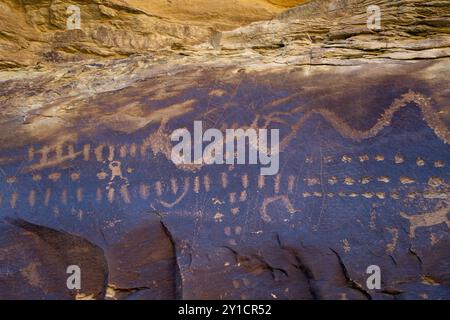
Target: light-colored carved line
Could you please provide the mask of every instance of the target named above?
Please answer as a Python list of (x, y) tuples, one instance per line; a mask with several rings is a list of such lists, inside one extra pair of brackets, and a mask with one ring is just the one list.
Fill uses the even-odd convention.
[(446, 201), (438, 204), (437, 209), (433, 212), (427, 212), (422, 214), (414, 215), (409, 215), (403, 212), (400, 212), (400, 216), (410, 221), (410, 230), (409, 234), (410, 238), (414, 238), (416, 229), (420, 227), (429, 227), (443, 223), (445, 223), (449, 229), (450, 227), (450, 222), (447, 217), (450, 211), (450, 206)]
[[(356, 193), (358, 192), (351, 191), (345, 192), (341, 191), (337, 193), (337, 195), (342, 198), (346, 197), (355, 199), (361, 196), (367, 199), (371, 199), (371, 198), (375, 197), (379, 199), (385, 199), (386, 197), (386, 193), (384, 192), (375, 192), (377, 193), (370, 192)], [(302, 194), (304, 198), (313, 197), (322, 197), (325, 195), (321, 192), (305, 192)], [(394, 191), (390, 193), (390, 197), (395, 200), (399, 200), (401, 198), (398, 192)], [(405, 194), (405, 198), (413, 198), (417, 197), (417, 193), (413, 192), (406, 195)], [(334, 193), (331, 192), (326, 194), (329, 198), (334, 197)]]
[(199, 193), (200, 189), (200, 180), (199, 176), (196, 176), (194, 179), (194, 185), (193, 189), (195, 193)]
[(62, 191), (61, 196), (61, 202), (65, 205), (67, 204), (68, 200), (68, 193), (67, 189), (64, 188)]
[(394, 158), (394, 163), (396, 164), (400, 164), (404, 163), (405, 159), (405, 158), (402, 154), (398, 153), (397, 153)]
[(247, 191), (245, 190), (243, 190), (240, 195), (239, 200), (241, 202), (245, 202), (247, 199)]
[(157, 181), (156, 183), (155, 181), (155, 187), (156, 193), (159, 197), (162, 196), (163, 192), (163, 189), (161, 181)]
[(103, 171), (98, 172), (97, 175), (96, 175), (99, 180), (105, 180), (108, 176), (108, 174), (102, 170)]
[(347, 155), (343, 155), (341, 159), (341, 162), (346, 163), (350, 163), (352, 162), (352, 158), (351, 157)]
[(419, 156), (416, 160), (416, 162), (417, 166), (421, 166), (419, 167), (425, 166), (425, 162), (424, 159), (423, 159), (420, 157)]
[(13, 184), (17, 182), (17, 177), (15, 176), (9, 176), (11, 177), (7, 177), (6, 182), (9, 184)]
[(171, 185), (171, 190), (173, 194), (177, 194), (178, 190), (177, 178), (176, 180), (176, 178), (172, 178), (170, 179)]
[(45, 193), (44, 200), (44, 204), (47, 208), (48, 206), (50, 201), (51, 195), (51, 189), (49, 188), (47, 188)]
[(438, 160), (434, 162), (434, 167), (437, 168), (441, 168), (445, 167), (445, 165), (444, 161), (440, 160)]
[(131, 202), (130, 193), (129, 195), (128, 187), (125, 185), (123, 185), (120, 189), (120, 191), (122, 198), (125, 203), (130, 204)]
[(56, 159), (59, 161), (62, 158), (63, 154), (63, 147), (60, 143), (60, 145), (56, 145), (55, 150), (56, 155)]
[[(311, 110), (307, 112), (292, 126), (291, 131), (280, 143), (282, 152), (296, 135), (305, 122), (314, 114), (319, 114), (344, 137), (359, 141), (376, 136), (382, 129), (391, 124), (393, 116), (396, 112), (412, 103), (416, 104), (420, 109), (427, 124), (444, 143), (450, 144), (450, 131), (437, 114), (433, 111), (430, 99), (423, 95), (410, 90), (393, 101), (380, 117), (372, 128), (365, 130), (358, 130), (351, 127), (348, 124), (332, 111), (322, 108)], [(64, 156), (59, 159), (48, 161), (48, 154), (51, 149), (48, 147), (43, 147), (40, 151), (42, 155), (40, 163), (28, 168), (30, 170), (40, 169), (57, 165), (64, 161), (74, 159), (82, 152), (84, 156), (85, 160), (89, 160), (89, 148), (72, 155)], [(130, 156), (136, 156), (137, 146), (134, 142), (130, 148)]]
[(431, 187), (435, 188), (446, 185), (444, 179), (439, 177), (433, 176), (429, 178), (427, 184)]
[(39, 165), (43, 165), (47, 164), (48, 160), (48, 155), (50, 151), (50, 147), (46, 146), (44, 146), (40, 151), (41, 157)]
[(237, 207), (235, 207), (230, 210), (232, 214), (233, 215), (237, 215), (240, 211), (241, 210)]
[(27, 172), (35, 170), (43, 169), (51, 167), (54, 167), (66, 161), (72, 160), (77, 156), (81, 154), (81, 150), (80, 152), (75, 153), (75, 155), (66, 155), (56, 159), (48, 160), (43, 161), (42, 158), (40, 163), (34, 164), (30, 166), (26, 169)]
[(411, 199), (415, 199), (417, 197), (417, 193), (415, 192), (409, 192), (407, 195), (407, 197)]
[(354, 185), (355, 181), (353, 178), (349, 177), (345, 177), (343, 183), (343, 184), (348, 185)]
[(381, 176), (376, 179), (380, 182), (387, 183), (389, 183), (390, 182), (390, 178), (387, 176)]
[(230, 194), (229, 192), (229, 201), (232, 205), (233, 204), (236, 202), (236, 194), (235, 192), (231, 192)]
[(147, 150), (151, 149), (151, 141), (148, 139), (144, 139), (140, 147), (140, 154), (142, 158), (146, 158), (145, 157), (147, 154)]
[(364, 185), (370, 183), (372, 179), (370, 176), (365, 176), (361, 178), (360, 183)]
[(295, 181), (295, 176), (291, 175), (289, 175), (288, 178), (288, 188), (287, 188), (289, 193), (292, 193), (294, 189)]
[(277, 174), (274, 179), (274, 190), (275, 194), (278, 194), (280, 191), (281, 179), (281, 175), (279, 174)]
[(145, 200), (149, 197), (150, 190), (150, 186), (149, 186), (145, 184), (141, 184), (139, 188), (139, 193), (142, 199)]
[(334, 162), (333, 161), (333, 157), (331, 156), (324, 156), (322, 161), (324, 162), (322, 163), (326, 163), (326, 164)]
[(314, 109), (307, 112), (292, 126), (290, 132), (280, 143), (282, 152), (296, 136), (299, 130), (312, 115), (317, 114), (321, 116), (335, 129), (344, 137), (357, 141), (361, 141), (376, 136), (381, 130), (390, 125), (396, 112), (412, 103), (416, 104), (420, 109), (427, 125), (432, 128), (437, 137), (447, 144), (450, 144), (450, 131), (439, 117), (433, 110), (431, 104), (430, 99), (421, 94), (411, 90), (403, 95), (398, 99), (395, 99), (389, 107), (384, 112), (373, 126), (369, 129), (364, 131), (353, 128), (332, 111), (325, 109)]
[(385, 192), (377, 192), (376, 195), (377, 198), (381, 199), (385, 199), (386, 195)]
[(397, 245), (399, 234), (398, 229), (394, 228), (386, 228), (390, 233), (392, 237), (392, 238), (391, 242), (386, 245), (386, 247), (385, 251), (390, 254), (392, 254), (395, 250)]
[(373, 198), (374, 194), (371, 192), (364, 192), (360, 194), (362, 195), (361, 196), (367, 199)]
[(267, 212), (267, 206), (272, 203), (276, 201), (282, 201), (283, 204), (290, 214), (292, 214), (298, 211), (293, 206), (289, 199), (286, 195), (277, 195), (277, 196), (265, 198), (261, 207), (260, 210), (261, 217), (263, 221), (267, 222), (267, 223), (272, 221), (272, 219), (268, 213)]
[(320, 185), (320, 179), (319, 179), (316, 177), (307, 177), (309, 178), (305, 178), (304, 181), (308, 186), (311, 186)]
[(333, 185), (337, 184), (338, 182), (338, 178), (334, 176), (330, 177), (328, 180), (328, 184)]
[(370, 160), (369, 156), (365, 154), (366, 155), (360, 155), (359, 157), (359, 161), (362, 163)]
[(126, 157), (128, 152), (127, 147), (126, 145), (122, 145), (121, 147), (120, 145), (119, 154), (120, 158), (124, 158)]
[(83, 188), (79, 187), (76, 190), (76, 197), (78, 203), (79, 201), (79, 203), (83, 201)]
[(77, 156), (77, 155), (74, 148), (73, 144), (69, 144), (67, 147), (68, 153), (68, 157), (72, 160), (76, 158)]
[(208, 175), (205, 175), (203, 179), (204, 183), (205, 191), (208, 192), (210, 191), (211, 185), (210, 179)]
[(74, 182), (79, 180), (80, 178), (80, 173), (78, 172), (75, 172), (71, 173), (70, 177), (73, 182), (74, 180)]
[(108, 200), (111, 204), (114, 200), (115, 193), (115, 189), (112, 187), (111, 186), (108, 190), (108, 196), (107, 194)]
[(261, 175), (259, 175), (258, 178), (258, 189), (263, 189), (265, 185), (265, 176)]
[(104, 145), (102, 144), (98, 145), (94, 150), (95, 156), (97, 161), (99, 162), (103, 162), (103, 153)]
[(61, 173), (58, 172), (54, 172), (48, 175), (48, 179), (52, 181), (53, 182), (57, 182), (61, 177)]
[(31, 162), (34, 160), (35, 151), (34, 147), (30, 146), (32, 147), (29, 147), (28, 152), (28, 161)]
[(242, 175), (241, 179), (242, 185), (244, 189), (247, 189), (249, 185), (249, 178), (247, 174), (243, 174), (245, 175)]
[(401, 199), (400, 198), (400, 194), (399, 196), (398, 192), (393, 191), (392, 193), (391, 191), (391, 198), (395, 200)]
[(99, 188), (97, 188), (96, 191), (96, 201), (99, 203), (103, 202), (102, 201), (102, 190)]
[(113, 145), (109, 145), (108, 148), (108, 161), (112, 161), (114, 160), (115, 152), (115, 146)]

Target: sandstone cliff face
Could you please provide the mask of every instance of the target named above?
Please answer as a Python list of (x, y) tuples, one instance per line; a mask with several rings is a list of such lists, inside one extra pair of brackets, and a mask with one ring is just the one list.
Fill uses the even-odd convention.
[[(0, 297), (142, 299), (174, 298), (261, 299), (449, 299), (449, 207), (450, 111), (449, 106), (450, 30), (448, 1), (417, 0), (413, 1), (342, 0), (312, 1), (284, 10), (298, 1), (238, 1), (235, 7), (220, 7), (214, 0), (191, 7), (184, 1), (154, 2), (142, 6), (136, 1), (77, 1), (84, 15), (81, 30), (64, 30), (66, 1), (3, 1), (5, 19), (0, 20), (2, 70), (0, 74), (0, 209), (1, 219), (0, 260), (15, 277), (0, 276)], [(261, 180), (253, 166), (175, 166), (170, 160), (170, 132), (181, 127), (191, 128), (194, 120), (203, 120), (205, 128), (278, 128), (280, 132), (280, 173)], [(59, 261), (81, 264), (91, 285), (78, 292), (63, 289), (65, 265)], [(366, 267), (377, 264), (382, 270), (382, 289), (372, 290), (366, 287)], [(376, 4), (381, 8), (381, 28), (369, 29), (367, 7)], [(15, 293), (1, 288), (23, 287)], [(13, 262), (7, 252), (21, 257)]]
[[(100, 0), (78, 1), (46, 0), (31, 1), (23, 0), (6, 0), (1, 2), (0, 43), (0, 68), (33, 65), (37, 63), (71, 61), (89, 57), (122, 57), (138, 53), (148, 52), (204, 42), (212, 35), (221, 30), (230, 29), (258, 20), (269, 19), (282, 10), (279, 7), (261, 0), (255, 2), (239, 1), (231, 3), (217, 0), (213, 1), (198, 0), (194, 1), (130, 1), (114, 0), (108, 1)], [(73, 13), (69, 10), (70, 5), (76, 5), (80, 11), (80, 29), (68, 30), (67, 22)], [(294, 5), (298, 0), (285, 3), (281, 0), (280, 5)]]
[(71, 3), (64, 1), (7, 1), (2, 3), (4, 19), (2, 19), (2, 65), (10, 67), (24, 65), (32, 65), (39, 62), (57, 62), (75, 60), (88, 56), (117, 57), (163, 48), (168, 48), (182, 39), (188, 43), (202, 42), (211, 33), (206, 29), (172, 22), (137, 8), (133, 8), (122, 2), (96, 1), (88, 1), (72, 2), (79, 7), (82, 29), (67, 30), (67, 21), (71, 13), (66, 11)]

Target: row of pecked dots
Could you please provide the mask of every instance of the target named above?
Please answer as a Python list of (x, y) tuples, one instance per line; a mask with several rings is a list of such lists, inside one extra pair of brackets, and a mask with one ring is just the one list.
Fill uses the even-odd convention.
[[(393, 163), (398, 164), (402, 164), (406, 162), (406, 158), (403, 154), (397, 153), (393, 159)], [(340, 162), (347, 163), (352, 163), (354, 160), (354, 158), (348, 155), (344, 155), (337, 158)], [(361, 155), (357, 156), (355, 161), (364, 162), (372, 160), (369, 155)], [(425, 166), (427, 161), (422, 157), (416, 157), (415, 162), (417, 166)], [(445, 164), (443, 160), (437, 160), (433, 162), (433, 167), (440, 168), (445, 167)], [(378, 154), (373, 157), (373, 161), (381, 162), (386, 160), (386, 156)], [(331, 156), (324, 156), (322, 159), (324, 163), (330, 163), (335, 162), (335, 158)], [(314, 163), (314, 157), (308, 155), (305, 159), (305, 163)]]

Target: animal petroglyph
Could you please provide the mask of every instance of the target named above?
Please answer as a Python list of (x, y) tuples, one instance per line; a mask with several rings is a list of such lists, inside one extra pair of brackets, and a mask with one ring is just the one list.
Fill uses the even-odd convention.
[(450, 222), (447, 217), (450, 211), (449, 203), (445, 202), (441, 202), (438, 206), (438, 208), (436, 211), (415, 215), (409, 215), (401, 211), (400, 214), (405, 219), (409, 220), (410, 224), (410, 232), (409, 234), (411, 238), (414, 238), (415, 236), (416, 229), (422, 227), (429, 227), (444, 223), (450, 228)]

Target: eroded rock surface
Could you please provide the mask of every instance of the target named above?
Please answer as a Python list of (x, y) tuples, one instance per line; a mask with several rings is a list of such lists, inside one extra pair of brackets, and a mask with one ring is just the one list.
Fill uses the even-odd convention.
[[(450, 299), (449, 177), (450, 153), (449, 104), (449, 9), (447, 1), (312, 1), (276, 15), (271, 21), (260, 21), (232, 30), (213, 31), (194, 39), (182, 36), (184, 46), (120, 59), (84, 59), (77, 62), (49, 63), (0, 73), (0, 117), (1, 216), (5, 218), (0, 246), (1, 278), (8, 288), (20, 282), (24, 289), (12, 295), (0, 285), (0, 297), (75, 298), (58, 276), (23, 277), (22, 269), (64, 273), (68, 260), (77, 262), (79, 250), (85, 251), (90, 267), (84, 269), (92, 286), (78, 292), (79, 297), (122, 299), (196, 298), (204, 299)], [(280, 130), (280, 172), (274, 176), (260, 177), (259, 168), (252, 165), (177, 166), (170, 161), (170, 133), (183, 126), (191, 130), (195, 120), (202, 120), (205, 128), (263, 128)], [(366, 268), (372, 264), (382, 268), (382, 288), (376, 291), (366, 288)], [(382, 11), (382, 30), (367, 30), (367, 5), (379, 4)], [(79, 241), (72, 251), (48, 250), (45, 234), (55, 232), (57, 246), (67, 248)], [(9, 252), (22, 249), (30, 254), (22, 259), (13, 259)], [(48, 256), (67, 255), (56, 264)], [(66, 39), (70, 46), (77, 47), (79, 42)], [(195, 28), (204, 28), (201, 21)]]
[[(87, 58), (111, 58), (124, 57), (135, 54), (171, 49), (204, 42), (213, 37), (222, 30), (228, 30), (254, 21), (271, 19), (284, 8), (303, 2), (302, 0), (269, 2), (265, 0), (250, 1), (244, 0), (230, 2), (214, 0), (210, 1), (200, 0), (159, 0), (155, 1), (113, 0), (87, 0), (81, 1), (59, 0), (3, 0), (0, 4), (0, 68), (10, 68), (55, 62), (75, 61)], [(68, 20), (73, 22), (74, 13), (79, 15), (79, 25), (74, 29), (68, 28)], [(76, 12), (70, 6), (76, 6)]]

